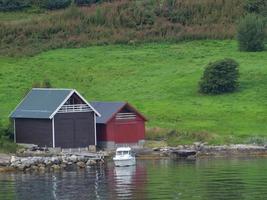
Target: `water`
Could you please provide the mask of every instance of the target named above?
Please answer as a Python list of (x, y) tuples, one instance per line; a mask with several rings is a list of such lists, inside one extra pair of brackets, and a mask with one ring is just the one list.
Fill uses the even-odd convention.
[(66, 200), (73, 199), (77, 200), (102, 199), (124, 199), (168, 199), (191, 200), (256, 200), (267, 199), (267, 158), (259, 158), (255, 159), (206, 159), (186, 162), (166, 160), (141, 160), (137, 161), (137, 166), (116, 168), (113, 163), (109, 163), (103, 168), (93, 167), (85, 170), (71, 171), (67, 171), (55, 173), (12, 173), (0, 174), (0, 199), (35, 200)]

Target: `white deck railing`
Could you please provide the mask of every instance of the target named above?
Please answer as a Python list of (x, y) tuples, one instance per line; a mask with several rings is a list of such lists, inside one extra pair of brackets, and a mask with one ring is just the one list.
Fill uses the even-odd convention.
[(75, 104), (71, 105), (64, 105), (59, 109), (58, 113), (62, 113), (77, 112), (85, 112), (92, 111), (92, 109), (86, 104)]

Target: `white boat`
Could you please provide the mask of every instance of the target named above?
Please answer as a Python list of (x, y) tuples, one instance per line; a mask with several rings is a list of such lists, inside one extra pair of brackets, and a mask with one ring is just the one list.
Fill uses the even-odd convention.
[(113, 156), (113, 160), (115, 164), (115, 166), (131, 166), (136, 164), (136, 160), (134, 155), (130, 147), (120, 147), (116, 149), (116, 154), (114, 158)]

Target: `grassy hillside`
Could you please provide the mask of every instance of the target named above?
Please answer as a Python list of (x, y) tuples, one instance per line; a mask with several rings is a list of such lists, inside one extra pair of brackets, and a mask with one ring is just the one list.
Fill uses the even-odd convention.
[(70, 47), (84, 47), (89, 45), (118, 44), (129, 44), (143, 42), (195, 40), (196, 39), (227, 39), (235, 37), (235, 26), (237, 21), (243, 16), (245, 12), (243, 8), (244, 0), (185, 0), (109, 0), (109, 2), (98, 4), (88, 7), (78, 7), (72, 6), (66, 9), (56, 11), (30, 10), (19, 12), (0, 13), (0, 54), (5, 55), (32, 55), (45, 50)]
[[(50, 51), (31, 57), (16, 58), (0, 57), (0, 111), (2, 119), (6, 122), (8, 114), (19, 102), (27, 89), (31, 87), (33, 83), (49, 78), (54, 87), (75, 88), (79, 91), (89, 100), (111, 100), (128, 101), (134, 105), (149, 118), (148, 127), (153, 128), (154, 134), (161, 132), (167, 132), (174, 129), (179, 131), (176, 138), (179, 142), (198, 140), (206, 140), (213, 143), (234, 142), (243, 142), (254, 136), (267, 136), (267, 128), (266, 124), (267, 118), (267, 78), (267, 52), (253, 53), (238, 52), (236, 41), (204, 41), (184, 42), (177, 44), (160, 43), (162, 44), (126, 45), (95, 46), (77, 49), (62, 49)], [(231, 94), (215, 96), (205, 96), (198, 93), (198, 82), (202, 74), (204, 66), (211, 61), (226, 57), (233, 58), (239, 62), (241, 75), (240, 79), (241, 85), (238, 92)]]

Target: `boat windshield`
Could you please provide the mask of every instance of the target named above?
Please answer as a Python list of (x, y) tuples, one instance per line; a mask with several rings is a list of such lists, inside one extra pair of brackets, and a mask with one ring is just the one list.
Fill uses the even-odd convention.
[(129, 151), (117, 151), (117, 153), (115, 154), (120, 155), (129, 155), (130, 154)]

